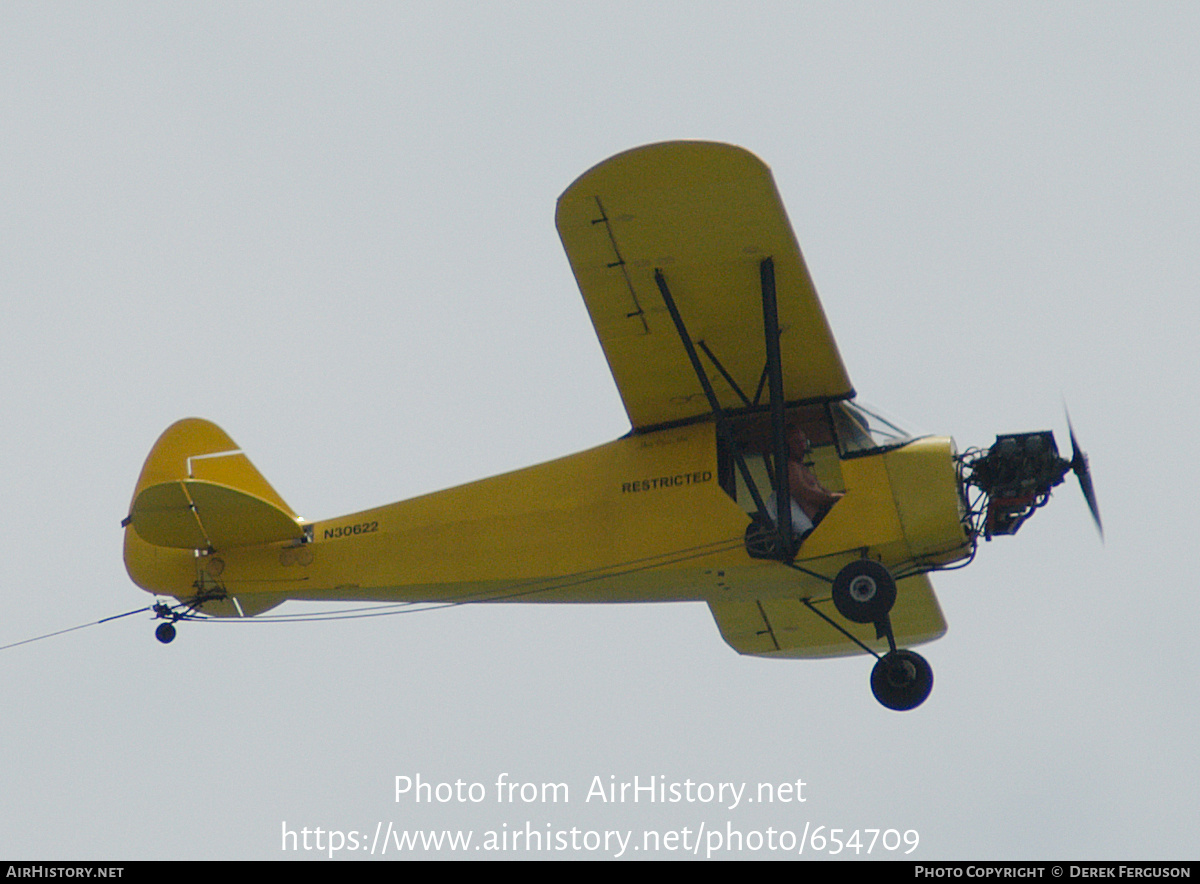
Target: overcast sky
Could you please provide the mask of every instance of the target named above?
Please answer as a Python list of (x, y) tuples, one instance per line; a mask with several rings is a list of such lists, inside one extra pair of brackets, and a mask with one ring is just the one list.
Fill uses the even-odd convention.
[[(864, 399), (963, 446), (989, 444), (997, 432), (1054, 428), (1065, 446), (1064, 399), (1091, 459), (1108, 541), (1100, 544), (1077, 488), (1066, 484), (1018, 536), (987, 544), (972, 567), (934, 578), (950, 634), (924, 649), (937, 678), (929, 701), (913, 713), (887, 712), (869, 694), (869, 658), (809, 662), (744, 659), (725, 645), (705, 605), (479, 606), (337, 623), (184, 623), (174, 645), (160, 646), (145, 613), (0, 652), (0, 856), (35, 859), (292, 858), (283, 830), (463, 829), (481, 843), (488, 831), (711, 831), (914, 830), (917, 859), (1196, 858), (1197, 709), (1195, 537), (1200, 253), (1200, 10), (1193, 3), (718, 3), (7, 4), (0, 5), (0, 396), (6, 431), (0, 441), (0, 645), (150, 605), (124, 573), (120, 525), (145, 454), (166, 425), (191, 414), (220, 423), (297, 511), (322, 519), (522, 467), (617, 438), (629, 427), (552, 223), (556, 196), (581, 172), (616, 152), (648, 142), (693, 137), (742, 144), (770, 163), (854, 384)], [(609, 804), (585, 800), (592, 782), (803, 783), (804, 802)], [(488, 785), (484, 802), (396, 802), (396, 776)], [(567, 783), (568, 802), (497, 803), (499, 775), (517, 783)], [(554, 856), (615, 856), (617, 849), (584, 847)], [(720, 857), (788, 856), (750, 848)]]

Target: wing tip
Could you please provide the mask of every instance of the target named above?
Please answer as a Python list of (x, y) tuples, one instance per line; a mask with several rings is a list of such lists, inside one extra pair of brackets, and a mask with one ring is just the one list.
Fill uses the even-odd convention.
[(646, 144), (625, 150), (600, 161), (578, 176), (563, 192), (558, 199), (559, 206), (579, 195), (593, 196), (594, 184), (608, 174), (635, 175), (644, 169), (660, 170), (665, 162), (673, 162), (682, 170), (690, 169), (703, 170), (710, 174), (717, 169), (744, 173), (749, 169), (760, 169), (769, 173), (769, 168), (763, 160), (746, 148), (723, 142), (700, 140), (673, 140)]

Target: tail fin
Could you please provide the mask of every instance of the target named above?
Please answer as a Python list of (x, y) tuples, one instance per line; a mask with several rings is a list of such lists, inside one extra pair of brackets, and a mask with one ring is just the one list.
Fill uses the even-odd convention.
[(185, 550), (212, 551), (291, 540), (300, 541), (306, 536), (300, 519), (274, 490), (225, 432), (209, 421), (193, 418), (177, 421), (162, 434), (148, 456), (136, 486), (129, 515), (124, 524), (131, 526), (141, 539), (154, 546)]

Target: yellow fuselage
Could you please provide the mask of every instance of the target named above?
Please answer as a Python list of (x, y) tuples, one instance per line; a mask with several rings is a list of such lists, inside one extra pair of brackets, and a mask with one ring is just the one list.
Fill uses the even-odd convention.
[[(205, 605), (205, 613), (252, 614), (286, 599), (329, 600), (589, 602), (706, 600), (738, 601), (805, 596), (827, 591), (827, 584), (773, 561), (750, 558), (744, 545), (749, 503), (737, 501), (720, 486), (715, 424), (708, 422), (630, 436), (569, 457), (429, 495), (333, 519), (305, 524), (308, 539), (198, 552), (152, 545), (127, 527), (125, 557), (130, 576), (146, 591), (188, 599), (215, 589), (238, 603)], [(796, 563), (814, 574), (831, 577), (848, 561), (865, 553), (897, 571), (944, 564), (963, 558), (969, 552), (951, 439), (931, 436), (891, 450), (838, 459), (831, 445), (814, 452), (814, 468), (827, 488), (846, 492), (802, 545)]]

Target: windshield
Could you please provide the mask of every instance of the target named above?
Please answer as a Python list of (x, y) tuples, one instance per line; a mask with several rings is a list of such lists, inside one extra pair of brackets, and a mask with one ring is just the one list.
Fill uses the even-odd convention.
[(899, 425), (894, 419), (883, 417), (877, 410), (868, 408), (860, 404), (847, 401), (829, 403), (839, 449), (845, 455), (895, 447), (905, 444), (915, 438), (913, 434)]

